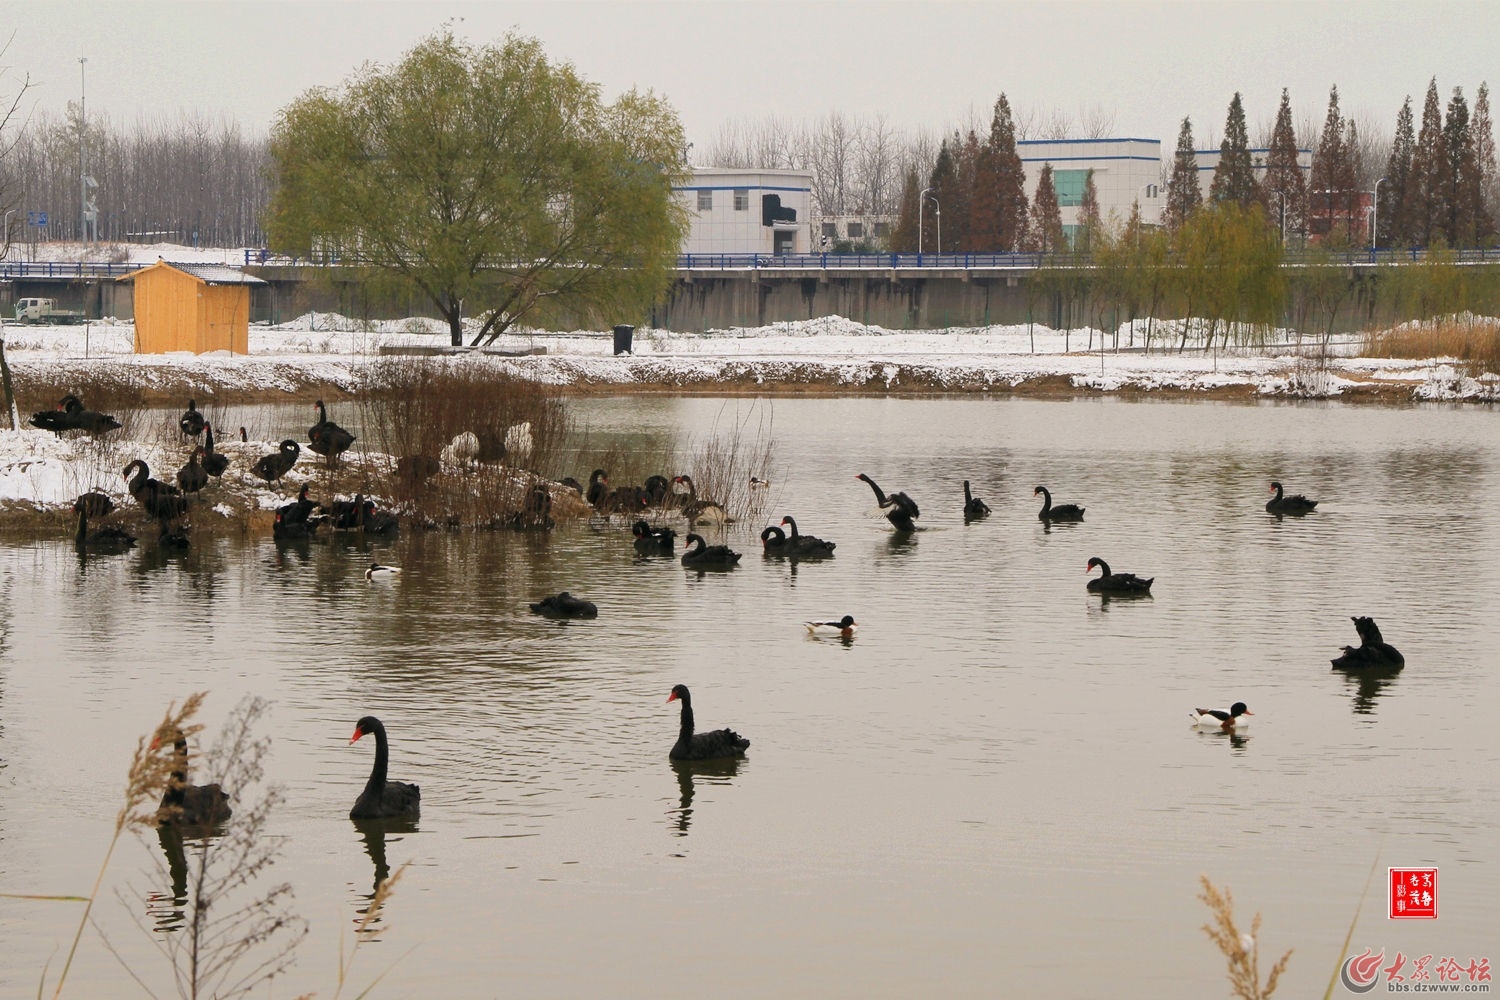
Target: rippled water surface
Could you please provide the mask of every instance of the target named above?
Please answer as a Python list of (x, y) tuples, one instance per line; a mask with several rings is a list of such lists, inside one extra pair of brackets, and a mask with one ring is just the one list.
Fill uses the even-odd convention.
[[(328, 544), (279, 552), (269, 539), (222, 539), (165, 561), (149, 551), (82, 562), (62, 540), (0, 549), (0, 892), (86, 894), (108, 842), (131, 750), (171, 700), (204, 689), (211, 738), (246, 694), (268, 698), (269, 777), (285, 794), (270, 823), (281, 852), (267, 879), (289, 881), (312, 931), (272, 995), (330, 994), (379, 864), (411, 864), (350, 980), (360, 986), (389, 968), (374, 997), (1207, 996), (1227, 994), (1222, 962), (1200, 930), (1199, 874), (1232, 888), (1243, 925), (1260, 910), (1265, 953), (1296, 949), (1279, 996), (1321, 996), (1373, 865), (1380, 869), (1350, 946), (1494, 961), (1500, 814), (1496, 607), (1500, 436), (1493, 411), (1473, 409), (958, 399), (628, 399), (570, 403), (590, 435), (687, 436), (743, 417), (774, 428), (773, 484), (760, 519), (726, 535), (746, 556), (734, 572), (702, 574), (634, 556), (627, 526), (565, 525), (550, 536), (406, 534), (374, 553), (406, 571), (387, 585), (363, 580), (370, 552)], [(166, 968), (138, 919), (166, 886), (156, 836), (121, 842), (95, 915), (128, 966), (167, 994)], [(43, 966), (57, 970), (78, 917), (77, 903), (0, 900), (0, 996), (33, 995)], [(392, 776), (422, 785), (422, 818), (415, 831), (361, 832), (346, 817), (372, 762), (370, 741), (347, 742), (362, 714), (381, 716), (392, 734)], [(667, 760), (678, 717), (665, 695), (679, 681), (693, 688), (700, 729), (731, 725), (754, 744), (738, 767), (675, 769)], [(1364, 684), (1329, 669), (1357, 614), (1374, 616), (1408, 662), (1398, 677)], [(1437, 865), (1443, 876), (1438, 922), (1386, 921), (1383, 868)], [(824, 564), (761, 561), (756, 532), (785, 513), (839, 547)], [(136, 988), (92, 931), (70, 973), (74, 996), (134, 995)], [(1091, 555), (1157, 581), (1151, 599), (1105, 601), (1084, 591)], [(924, 531), (900, 541), (879, 517), (859, 471), (919, 501)], [(560, 625), (528, 615), (525, 603), (564, 588), (598, 603), (598, 621)], [(1240, 700), (1257, 714), (1244, 737), (1190, 731), (1187, 710)], [(1084, 524), (1042, 528), (1031, 493), (1038, 482), (1089, 509)], [(1271, 478), (1323, 501), (1314, 516), (1276, 520), (1261, 509)], [(850, 613), (862, 624), (852, 643), (808, 638), (799, 622)], [(995, 509), (986, 522), (962, 522), (963, 478)]]

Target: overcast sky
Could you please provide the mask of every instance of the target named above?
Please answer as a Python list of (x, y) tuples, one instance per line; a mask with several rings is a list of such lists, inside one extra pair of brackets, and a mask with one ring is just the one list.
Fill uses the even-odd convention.
[(0, 1), (0, 27), (15, 34), (4, 60), (8, 93), (25, 74), (34, 83), (32, 106), (58, 112), (79, 95), (85, 69), (88, 110), (106, 113), (116, 127), (185, 110), (236, 120), (247, 133), (266, 134), (278, 109), (312, 86), (336, 86), (362, 62), (389, 63), (446, 21), (471, 42), (491, 41), (512, 30), (539, 38), (552, 59), (570, 61), (609, 96), (634, 86), (667, 95), (701, 153), (727, 121), (775, 116), (804, 121), (835, 110), (861, 116), (884, 114), (895, 128), (949, 127), (987, 116), (996, 96), (1004, 90), (1018, 109), (1062, 110), (1076, 119), (1084, 106), (1114, 114), (1115, 135), (1175, 140), (1181, 117), (1191, 116), (1200, 148), (1220, 136), (1230, 96), (1242, 91), (1252, 134), (1273, 119), (1282, 86), (1290, 89), (1297, 121), (1322, 121), (1331, 84), (1338, 84), (1345, 114), (1365, 116), (1389, 133), (1404, 95), (1413, 94), (1417, 116), (1429, 79), (1435, 76), (1445, 104), (1455, 84), (1470, 97), (1485, 79), (1500, 87), (1500, 2), (1371, 1), (1139, 2), (880, 0), (779, 2), (592, 0), (506, 2), (261, 0), (256, 2), (78, 0)]

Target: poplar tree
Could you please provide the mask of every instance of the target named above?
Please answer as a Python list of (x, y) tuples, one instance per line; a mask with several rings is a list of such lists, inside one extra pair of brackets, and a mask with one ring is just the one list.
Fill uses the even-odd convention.
[(1011, 108), (1003, 91), (997, 99), (992, 115), (989, 143), (994, 158), (998, 245), (994, 248), (1005, 253), (1020, 250), (1025, 239), (1028, 220), (1028, 204), (1025, 187), (1024, 167), (1017, 151), (1017, 136)]
[(1402, 246), (1410, 244), (1412, 226), (1403, 208), (1411, 173), (1415, 144), (1414, 124), (1409, 94), (1398, 113), (1392, 147), (1387, 163), (1377, 205), (1378, 216), (1376, 246)]
[(1067, 248), (1053, 176), (1053, 169), (1050, 163), (1044, 163), (1032, 205), (1029, 229), (1030, 250), (1044, 254), (1058, 253)]
[(1441, 107), (1434, 77), (1430, 83), (1425, 99), (1421, 125), (1413, 152), (1412, 165), (1403, 197), (1402, 214), (1410, 223), (1409, 237), (1415, 247), (1428, 247), (1435, 241), (1448, 241), (1443, 225), (1442, 196), (1447, 168), (1447, 154), (1445, 149)]
[(1255, 178), (1254, 167), (1249, 150), (1247, 127), (1240, 93), (1236, 91), (1230, 103), (1226, 119), (1225, 134), (1220, 146), (1220, 157), (1209, 192), (1209, 202), (1216, 204), (1231, 201), (1243, 207), (1260, 202), (1260, 192)]
[(1167, 229), (1175, 231), (1201, 207), (1202, 197), (1194, 148), (1190, 119), (1185, 117), (1180, 128), (1168, 190), (1168, 197), (1163, 219)]
[(1262, 187), (1262, 198), (1285, 243), (1287, 233), (1302, 233), (1305, 223), (1306, 193), (1306, 179), (1301, 168), (1288, 92), (1284, 87), (1272, 135)]

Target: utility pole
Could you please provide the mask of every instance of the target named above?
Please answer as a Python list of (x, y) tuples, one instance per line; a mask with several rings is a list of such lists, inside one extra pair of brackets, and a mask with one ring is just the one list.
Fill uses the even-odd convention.
[(86, 96), (86, 57), (79, 56), (81, 88), (79, 125), (80, 187), (80, 237), (84, 243), (97, 239), (97, 206), (91, 199), (93, 189), (97, 187), (97, 182), (88, 174)]

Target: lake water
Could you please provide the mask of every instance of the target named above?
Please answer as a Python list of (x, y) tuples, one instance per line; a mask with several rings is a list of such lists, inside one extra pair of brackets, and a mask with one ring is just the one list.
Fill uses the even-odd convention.
[[(634, 555), (627, 524), (563, 526), (550, 535), (406, 533), (374, 553), (406, 571), (388, 584), (365, 582), (370, 553), (333, 544), (280, 552), (269, 539), (220, 539), (173, 560), (143, 552), (82, 563), (64, 540), (0, 547), (0, 892), (87, 894), (109, 839), (131, 751), (172, 700), (205, 689), (210, 739), (247, 694), (272, 702), (256, 731), (273, 739), (266, 777), (285, 792), (269, 823), (280, 853), (265, 881), (288, 881), (311, 932), (270, 996), (331, 995), (380, 861), (412, 864), (354, 962), (346, 997), (386, 972), (373, 997), (1228, 996), (1223, 961), (1201, 931), (1200, 873), (1233, 890), (1241, 925), (1262, 912), (1262, 968), (1295, 947), (1279, 996), (1321, 996), (1373, 865), (1377, 870), (1350, 948), (1496, 962), (1500, 829), (1496, 598), (1500, 591), (1500, 413), (1474, 408), (924, 398), (739, 400), (639, 398), (577, 400), (570, 409), (592, 435), (685, 436), (734, 419), (772, 420), (775, 452), (763, 518), (726, 533), (745, 558), (734, 572), (701, 574)], [(166, 885), (156, 836), (121, 841), (94, 913), (125, 963), (158, 991), (173, 992), (149, 929)], [(0, 996), (33, 995), (43, 966), (61, 967), (79, 904), (0, 899)], [(372, 764), (371, 740), (348, 745), (356, 718), (377, 714), (392, 733), (392, 776), (422, 785), (422, 819), (415, 830), (366, 834), (346, 818)], [(731, 725), (753, 743), (737, 768), (676, 768), (666, 759), (678, 725), (673, 683), (691, 687), (700, 729)], [(1339, 646), (1357, 641), (1349, 616), (1371, 614), (1408, 661), (1398, 677), (1364, 685), (1329, 668)], [(1386, 866), (1441, 869), (1439, 920), (1386, 919)], [(839, 545), (834, 560), (793, 565), (759, 558), (758, 528), (784, 514)], [(120, 963), (91, 931), (69, 976), (71, 996), (136, 995)], [(1084, 590), (1092, 555), (1157, 581), (1150, 599), (1107, 601)], [(903, 541), (878, 517), (860, 471), (920, 502), (922, 531)], [(599, 604), (597, 621), (559, 625), (528, 614), (526, 603), (563, 588)], [(1256, 713), (1245, 736), (1193, 732), (1187, 712), (1241, 699)], [(1085, 523), (1043, 529), (1031, 491), (1038, 482), (1088, 509)], [(1314, 516), (1276, 520), (1261, 509), (1270, 479), (1322, 500)], [(799, 622), (850, 613), (861, 623), (853, 642), (809, 638)], [(987, 521), (963, 524), (962, 479), (994, 508)]]

